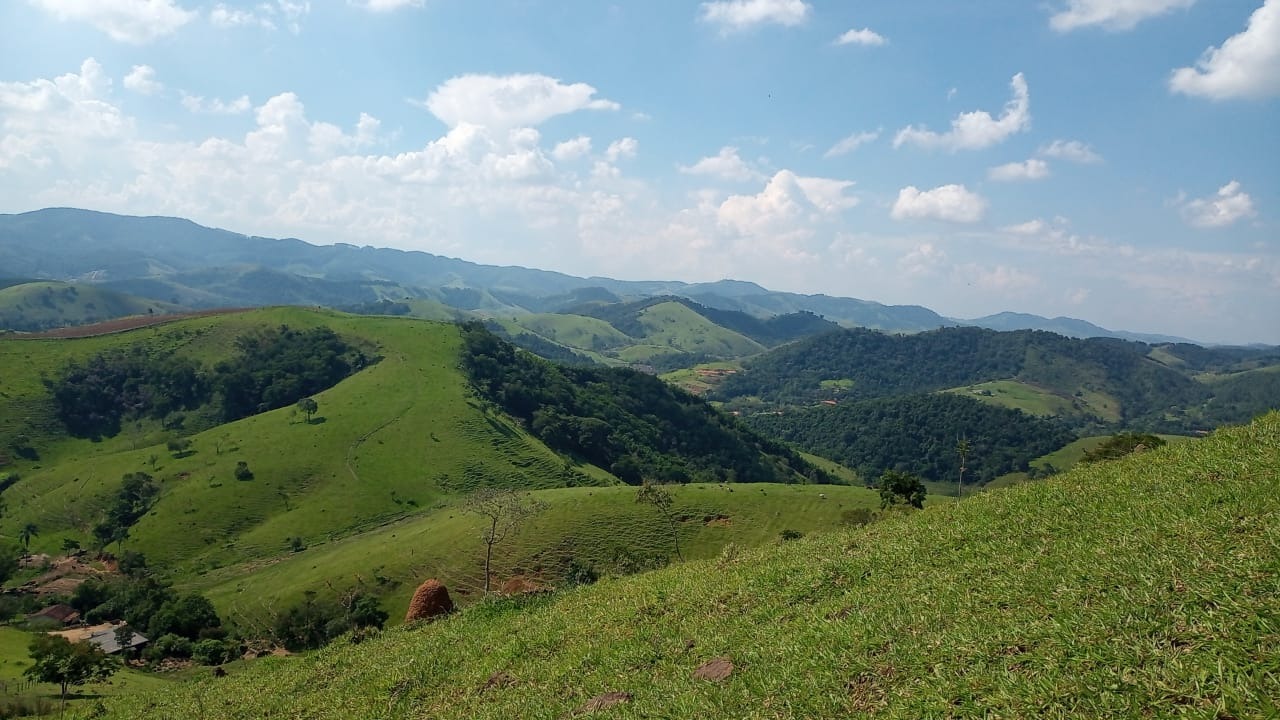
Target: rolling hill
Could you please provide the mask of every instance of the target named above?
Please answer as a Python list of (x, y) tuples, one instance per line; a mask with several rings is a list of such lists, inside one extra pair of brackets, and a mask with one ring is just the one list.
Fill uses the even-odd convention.
[[(211, 588), (218, 583), (252, 583), (254, 571), (299, 557), (304, 565), (331, 543), (356, 542), (378, 528), (455, 539), (427, 554), (394, 559), (396, 583), (408, 582), (425, 567), (447, 577), (474, 576), (474, 555), (455, 552), (475, 535), (472, 523), (455, 521), (457, 499), (480, 487), (503, 487), (536, 492), (565, 487), (598, 487), (600, 508), (572, 492), (552, 495), (547, 529), (533, 534), (518, 559), (524, 571), (557, 579), (576, 552), (608, 572), (629, 567), (621, 552), (636, 553), (636, 563), (655, 563), (653, 519), (643, 520), (640, 540), (625, 547), (591, 542), (574, 552), (575, 537), (598, 532), (580, 521), (642, 515), (629, 489), (610, 470), (591, 463), (580, 444), (553, 450), (496, 403), (481, 396), (466, 373), (464, 331), (457, 325), (298, 308), (271, 308), (178, 320), (133, 331), (74, 340), (0, 338), (0, 478), (6, 510), (0, 522), (0, 536), (15, 537), (28, 522), (40, 528), (31, 549), (56, 553), (66, 539), (95, 547), (94, 532), (128, 475), (142, 472), (153, 479), (160, 493), (115, 548), (144, 553), (149, 564), (183, 588)], [(114, 429), (77, 438), (69, 434), (43, 381), (61, 377), (61, 368), (118, 350), (123, 357), (185, 362), (210, 374), (266, 330), (285, 326), (300, 331), (328, 328), (370, 360), (338, 384), (312, 395), (318, 406), (315, 418), (304, 418), (291, 404), (230, 422), (222, 419), (229, 399), (160, 416), (129, 415)], [(587, 395), (559, 421), (597, 428), (627, 427), (626, 437), (608, 439), (619, 467), (648, 468), (646, 461), (699, 477), (716, 477), (718, 462), (741, 463), (741, 476), (800, 483), (816, 471), (800, 457), (769, 444), (698, 401), (644, 374), (620, 370), (573, 370), (581, 388), (614, 386), (608, 406)], [(808, 529), (832, 520), (836, 502), (822, 521), (803, 519), (812, 501), (766, 515), (745, 489), (696, 508), (697, 516), (738, 517), (745, 534), (688, 530), (690, 544), (715, 550), (728, 541), (761, 542), (782, 522)], [(334, 584), (356, 584), (370, 575), (344, 568), (310, 574), (288, 588), (284, 596), (297, 597), (305, 590), (335, 593)], [(489, 337), (489, 367), (501, 371), (492, 354), (562, 373)], [(707, 438), (707, 447), (657, 445), (678, 435), (684, 438)], [(849, 488), (849, 502), (870, 504), (871, 491)], [(246, 596), (230, 591), (216, 596), (231, 609)]]
[[(807, 404), (823, 400), (843, 402), (948, 390), (983, 401), (1040, 415), (1056, 416), (1080, 428), (1127, 427), (1164, 432), (1191, 432), (1233, 422), (1243, 422), (1271, 408), (1280, 407), (1280, 395), (1266, 369), (1279, 361), (1272, 349), (1211, 349), (1175, 344), (1157, 346), (1106, 338), (1074, 339), (1042, 331), (999, 332), (976, 328), (948, 328), (912, 335), (890, 335), (863, 329), (844, 330), (802, 340), (744, 362), (742, 371), (726, 377), (709, 396), (744, 409), (766, 405)], [(1216, 373), (1192, 370), (1213, 367)]]
[(0, 290), (0, 331), (7, 330), (33, 332), (74, 325), (92, 324), (126, 316), (173, 312), (181, 309), (179, 305), (141, 298), (87, 283), (69, 283), (49, 281), (3, 281)]
[(397, 628), (300, 657), (270, 658), (232, 675), (157, 692), (108, 699), (104, 717), (374, 718), (417, 714), (466, 718), (560, 718), (604, 708), (612, 717), (1093, 717), (1270, 717), (1280, 710), (1275, 627), (1280, 620), (1274, 519), (1280, 511), (1280, 413), (1225, 431), (1208, 438), (1085, 468), (1042, 483), (1023, 485), (848, 530), (688, 564), (543, 597), (483, 604), (433, 624)]

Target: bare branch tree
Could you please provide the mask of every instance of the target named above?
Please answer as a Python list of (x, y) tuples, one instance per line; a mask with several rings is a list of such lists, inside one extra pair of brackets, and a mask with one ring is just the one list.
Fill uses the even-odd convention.
[(532, 499), (528, 493), (520, 493), (507, 489), (483, 488), (473, 493), (465, 499), (461, 507), (464, 512), (481, 516), (486, 522), (481, 538), (485, 544), (484, 579), (484, 593), (489, 594), (491, 585), (491, 570), (494, 548), (518, 532), (525, 521), (547, 507), (545, 503)]
[(637, 493), (636, 502), (650, 505), (659, 511), (668, 524), (674, 548), (679, 560), (684, 561), (680, 547), (677, 522), (673, 511), (674, 497), (669, 491), (658, 485), (645, 481), (640, 487)]

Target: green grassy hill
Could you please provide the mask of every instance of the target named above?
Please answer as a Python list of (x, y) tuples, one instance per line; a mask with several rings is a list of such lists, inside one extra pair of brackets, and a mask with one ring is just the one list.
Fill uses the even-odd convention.
[[(273, 610), (301, 602), (307, 590), (330, 595), (359, 585), (383, 597), (394, 624), (402, 618), (414, 587), (429, 576), (442, 580), (462, 603), (479, 598), (483, 589), (483, 552), (481, 519), (452, 506), (345, 538), (315, 545), (266, 565), (248, 562), (216, 569), (192, 579), (187, 585), (207, 595), (225, 616), (248, 628), (270, 622)], [(571, 561), (591, 566), (602, 574), (623, 575), (676, 561), (668, 524), (653, 508), (636, 503), (636, 489), (629, 486), (535, 490), (530, 496), (546, 504), (507, 544), (498, 546), (492, 573), (495, 587), (518, 575), (552, 587), (560, 586)], [(737, 485), (694, 484), (672, 487), (681, 553), (687, 559), (715, 558), (728, 544), (751, 547), (778, 541), (781, 531), (822, 532), (842, 526), (845, 510), (879, 508), (879, 493), (862, 487), (763, 484)]]
[[(20, 431), (30, 433), (39, 461), (18, 461), (12, 468), (22, 479), (3, 493), (9, 509), (0, 524), (0, 535), (14, 536), (20, 523), (35, 522), (42, 531), (32, 549), (55, 550), (67, 536), (88, 544), (88, 531), (125, 473), (142, 471), (154, 476), (162, 487), (159, 503), (131, 530), (128, 548), (144, 552), (151, 562), (184, 577), (228, 564), (276, 557), (286, 552), (291, 536), (314, 543), (422, 512), (458, 494), (485, 485), (535, 488), (610, 481), (575, 469), (504, 416), (488, 411), (471, 396), (458, 366), (460, 341), (456, 326), (400, 319), (356, 317), (301, 309), (272, 309), (186, 321), (131, 333), (73, 341), (0, 341), (0, 404), (13, 421), (0, 428), (0, 442)], [(61, 437), (38, 378), (74, 357), (84, 357), (107, 347), (133, 343), (211, 361), (228, 353), (231, 339), (249, 328), (284, 324), (301, 328), (324, 324), (341, 334), (371, 344), (383, 360), (316, 396), (320, 416), (310, 425), (285, 408), (192, 434), (190, 453), (178, 458), (165, 449), (164, 441), (175, 434), (152, 422), (100, 442)], [(238, 481), (233, 471), (241, 460), (253, 471), (253, 480)]]
[[(159, 498), (112, 551), (136, 550), (181, 588), (206, 591), (230, 617), (262, 621), (279, 602), (296, 600), (312, 590), (331, 595), (361, 582), (382, 598), (426, 573), (446, 577), (458, 587), (477, 586), (477, 523), (457, 512), (457, 499), (480, 487), (510, 487), (545, 495), (549, 507), (498, 566), (500, 573), (525, 573), (554, 584), (572, 559), (594, 564), (603, 572), (626, 572), (665, 563), (670, 551), (660, 520), (634, 504), (634, 489), (581, 457), (555, 452), (492, 403), (474, 395), (464, 371), (460, 327), (405, 318), (357, 316), (300, 308), (273, 308), (187, 319), (123, 333), (74, 340), (0, 339), (0, 478), (4, 483), (0, 538), (15, 538), (28, 522), (39, 527), (31, 551), (57, 553), (68, 538), (92, 548), (92, 529), (103, 517), (125, 474), (144, 471), (160, 486)], [(166, 428), (159, 420), (127, 421), (119, 435), (96, 440), (69, 437), (41, 380), (68, 364), (114, 348), (141, 348), (151, 357), (183, 356), (209, 366), (232, 355), (236, 339), (255, 328), (329, 328), (380, 360), (315, 396), (319, 410), (311, 423), (289, 407), (222, 424), (208, 408), (189, 412), (184, 428)], [(681, 526), (691, 557), (713, 554), (728, 542), (752, 545), (774, 539), (782, 529), (813, 530), (838, 525), (843, 507), (875, 505), (877, 496), (863, 488), (830, 488), (832, 502), (815, 501), (816, 493), (780, 485), (740, 486), (717, 491), (698, 486), (676, 491), (687, 516)], [(652, 423), (671, 422), (688, 436), (681, 448), (633, 447), (628, 452), (657, 457), (691, 452), (688, 438), (725, 438), (724, 443), (700, 451), (725, 453), (698, 463), (758, 462), (773, 478), (798, 480), (802, 462), (755, 454), (763, 452), (699, 401), (646, 406), (644, 398), (672, 393), (657, 380), (627, 370), (581, 382), (639, 383), (612, 396), (644, 417), (611, 416), (609, 422), (637, 434), (626, 442), (676, 442), (675, 433)], [(573, 422), (609, 424), (590, 415), (600, 409), (583, 407)], [(398, 553), (399, 538), (412, 536), (417, 552)], [(191, 442), (181, 453), (165, 447), (175, 437)], [(253, 475), (237, 480), (237, 464), (244, 462)], [(704, 527), (703, 516), (727, 521)]]
[[(615, 580), (541, 599), (483, 604), (435, 624), (392, 629), (362, 642), (340, 642), (312, 655), (265, 660), (239, 674), (169, 690), (108, 700), (107, 718), (361, 718), (419, 716), (466, 718), (561, 718), (605, 693), (626, 693), (608, 717), (834, 718), (1010, 717), (1089, 718), (1172, 717), (1265, 718), (1280, 713), (1280, 559), (1275, 518), (1280, 516), (1280, 414), (1272, 414), (1248, 426), (1223, 430), (1208, 439), (1082, 468), (1046, 482), (1015, 487), (853, 529)], [(712, 658), (728, 658), (734, 670), (721, 681), (698, 680), (694, 671)]]
[(31, 281), (0, 288), (0, 330), (11, 330), (31, 332), (74, 325), (83, 325), (131, 315), (172, 312), (181, 309), (173, 304), (146, 299), (108, 290), (88, 284), (76, 284), (48, 281)]

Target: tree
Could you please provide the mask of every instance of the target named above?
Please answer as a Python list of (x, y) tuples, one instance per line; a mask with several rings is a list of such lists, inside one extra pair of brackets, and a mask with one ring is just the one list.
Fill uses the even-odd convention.
[(490, 582), (491, 566), (494, 547), (514, 535), (528, 518), (545, 508), (545, 503), (530, 499), (528, 495), (514, 492), (508, 489), (483, 488), (470, 495), (463, 503), (462, 508), (464, 512), (479, 515), (484, 519), (486, 524), (482, 534), (482, 539), (485, 544), (484, 581), (484, 590), (486, 594), (490, 591)]
[(64, 538), (62, 544), (62, 550), (64, 554), (69, 555), (73, 554), (81, 549), (81, 544), (78, 540), (71, 538)]
[(923, 507), (923, 503), (927, 492), (922, 479), (915, 475), (894, 470), (888, 470), (881, 475), (877, 483), (880, 491), (882, 509), (897, 504), (905, 504), (918, 509)]
[(674, 548), (679, 560), (683, 561), (683, 557), (680, 549), (677, 522), (673, 512), (674, 498), (670, 492), (661, 486), (646, 481), (640, 487), (637, 493), (636, 502), (651, 505), (661, 514), (668, 524)]
[(34, 664), (24, 671), (24, 675), (36, 681), (60, 684), (61, 702), (64, 709), (69, 686), (81, 686), (88, 682), (105, 679), (114, 673), (118, 667), (117, 663), (100, 648), (92, 643), (72, 643), (60, 636), (44, 634), (39, 634), (32, 639), (29, 645), (29, 651)]
[(958, 442), (956, 446), (956, 451), (960, 459), (959, 470), (959, 478), (957, 488), (957, 501), (961, 500), (963, 489), (963, 481), (966, 468), (967, 459), (971, 449), (969, 442), (964, 436)]
[(31, 539), (39, 535), (38, 525), (28, 522), (22, 528), (19, 533), (19, 540), (22, 544), (24, 551), (29, 551), (29, 544)]
[(318, 404), (312, 397), (305, 397), (298, 400), (296, 404), (297, 409), (306, 416), (306, 422), (310, 425), (313, 416), (318, 410)]

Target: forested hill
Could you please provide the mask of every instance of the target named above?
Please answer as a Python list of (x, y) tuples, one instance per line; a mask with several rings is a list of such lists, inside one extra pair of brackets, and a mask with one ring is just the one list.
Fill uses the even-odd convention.
[(874, 479), (887, 470), (905, 471), (933, 481), (954, 481), (960, 476), (960, 458), (955, 449), (959, 439), (966, 438), (971, 447), (966, 462), (965, 483), (982, 484), (1007, 473), (1026, 469), (1029, 461), (1069, 443), (1075, 437), (1059, 422), (1034, 417), (1020, 411), (988, 405), (966, 397), (949, 394), (927, 394), (853, 402), (833, 407), (823, 406), (749, 416), (747, 422), (752, 428), (853, 468), (864, 478)]
[(808, 463), (789, 447), (756, 434), (694, 396), (665, 383), (653, 376), (627, 369), (559, 366), (524, 352), (491, 334), (479, 322), (463, 325), (464, 367), (478, 393), (524, 421), (535, 435), (552, 448), (586, 459), (630, 484), (649, 479), (665, 482), (714, 481), (760, 482), (833, 481), (824, 471)]
[(766, 346), (772, 346), (838, 329), (840, 325), (807, 311), (794, 312), (761, 318), (740, 311), (713, 308), (679, 296), (658, 296), (637, 301), (605, 304), (592, 303), (566, 309), (565, 313), (584, 315), (604, 320), (620, 331), (632, 337), (644, 337), (648, 331), (641, 320), (643, 311), (654, 306), (669, 302), (679, 303), (718, 326), (738, 333)]
[[(1202, 426), (1245, 421), (1269, 407), (1280, 406), (1280, 395), (1271, 384), (1258, 384), (1264, 395), (1229, 406), (1213, 402), (1219, 391), (1239, 395), (1232, 373), (1274, 360), (1265, 350), (1207, 349), (1189, 345), (1151, 346), (1143, 343), (1101, 338), (1080, 340), (1040, 331), (1000, 332), (976, 328), (946, 328), (913, 335), (891, 335), (864, 329), (843, 330), (795, 342), (747, 362), (745, 370), (725, 379), (712, 397), (729, 402), (750, 396), (774, 404), (802, 404), (825, 400), (860, 400), (943, 390), (999, 380), (1013, 380), (1059, 401), (1066, 408), (1063, 414), (1093, 421), (1175, 431), (1196, 429)], [(1192, 369), (1211, 367), (1224, 374), (1214, 379), (1225, 383), (1204, 382), (1192, 376)]]

